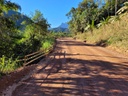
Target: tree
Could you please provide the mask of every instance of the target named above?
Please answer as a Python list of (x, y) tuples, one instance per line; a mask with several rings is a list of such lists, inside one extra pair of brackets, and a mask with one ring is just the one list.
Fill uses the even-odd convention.
[[(40, 29), (42, 30), (39, 30), (40, 34), (44, 34), (48, 31), (47, 30), (50, 26), (47, 21), (43, 16), (43, 15), (39, 10), (35, 10), (35, 13), (33, 17), (32, 18), (33, 23), (35, 23), (38, 27), (36, 28)], [(42, 32), (41, 33), (41, 31), (42, 31)]]
[[(91, 30), (92, 35), (93, 33), (93, 28), (95, 28), (95, 25), (96, 27), (98, 23), (98, 26), (103, 25), (105, 25), (109, 20), (111, 16), (112, 18), (112, 16), (116, 15), (116, 11), (121, 8), (123, 3), (127, 1), (128, 0), (99, 0), (101, 1), (97, 0), (82, 0), (84, 1), (80, 2), (77, 8), (72, 8), (67, 15), (70, 20), (68, 23), (69, 25), (69, 30), (76, 35), (78, 32), (82, 32), (81, 33), (85, 32), (89, 30)], [(126, 6), (121, 9), (123, 9), (127, 10), (127, 7)]]
[(78, 32), (84, 33), (82, 32), (86, 31), (85, 29), (88, 25), (89, 23), (91, 26), (93, 20), (95, 24), (96, 23), (98, 19), (98, 6), (95, 2), (94, 0), (83, 0), (78, 6), (78, 8), (72, 8), (68, 14), (66, 15), (71, 18), (70, 22), (69, 23), (69, 28), (72, 32), (73, 30), (75, 34)]
[[(16, 27), (15, 25), (15, 21), (11, 19), (10, 15), (9, 17), (6, 17), (4, 14), (10, 10), (18, 10), (22, 8), (18, 5), (9, 1), (5, 0), (1, 0), (0, 3), (0, 57), (4, 54), (9, 56), (13, 53), (9, 52), (12, 51), (14, 46), (14, 40), (13, 36), (17, 34), (17, 32), (18, 32)], [(6, 48), (6, 52), (5, 50)]]
[(25, 46), (26, 49), (21, 51), (24, 51), (20, 53), (24, 53), (26, 54), (39, 50), (41, 46), (41, 44), (44, 38), (47, 36), (48, 32), (48, 30), (47, 32), (49, 26), (50, 26), (47, 21), (43, 16), (43, 15), (40, 11), (36, 10), (34, 14), (33, 14), (29, 23), (25, 22), (22, 23), (26, 24), (25, 27), (26, 25), (24, 32), (22, 42), (24, 44), (20, 44), (23, 45), (20, 47)]

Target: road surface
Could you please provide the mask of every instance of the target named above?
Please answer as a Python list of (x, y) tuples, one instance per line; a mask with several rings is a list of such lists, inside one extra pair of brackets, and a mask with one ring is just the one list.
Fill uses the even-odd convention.
[(39, 70), (33, 74), (30, 78), (22, 82), (21, 83), (20, 81), (21, 85), (17, 87), (15, 91), (13, 92), (12, 96), (128, 96), (128, 59), (127, 57), (115, 52), (113, 52), (107, 49), (97, 46), (86, 44), (82, 42), (78, 41), (68, 38), (62, 38), (64, 39), (59, 39), (58, 38), (56, 47), (54, 53), (47, 57), (47, 61), (46, 62), (42, 61), (40, 63), (40, 70)]

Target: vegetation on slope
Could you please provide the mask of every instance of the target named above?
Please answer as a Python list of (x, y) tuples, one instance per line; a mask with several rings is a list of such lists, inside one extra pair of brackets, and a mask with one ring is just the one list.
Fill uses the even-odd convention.
[(127, 13), (120, 15), (120, 20), (115, 21), (111, 23), (107, 24), (103, 26), (98, 29), (94, 28), (96, 29), (93, 29), (93, 36), (89, 30), (88, 32), (81, 34), (77, 34), (77, 36), (76, 37), (80, 39), (85, 40), (89, 43), (90, 43), (102, 46), (107, 46), (117, 50), (117, 51), (122, 52), (127, 54), (128, 52), (128, 18), (127, 20), (128, 16), (128, 13)]
[(128, 4), (127, 0), (99, 0), (102, 2), (97, 2), (94, 0), (83, 0), (78, 6), (77, 8), (72, 8), (68, 14), (67, 15), (67, 16), (72, 19), (69, 22), (69, 29), (72, 33), (72, 34), (75, 38), (79, 38), (91, 43), (104, 46), (111, 46), (119, 51), (128, 52), (128, 18)]
[[(33, 52), (40, 50), (44, 48), (48, 48), (53, 45), (54, 40), (54, 36), (48, 32), (49, 25), (46, 19), (44, 18), (42, 13), (38, 10), (36, 10), (34, 14), (30, 17), (24, 16), (28, 19), (23, 19), (22, 16), (23, 15), (19, 13), (17, 14), (9, 14), (8, 16), (8, 12), (10, 12), (10, 10), (13, 10), (13, 13), (17, 13), (18, 10), (22, 10), (21, 9), (20, 5), (18, 5), (7, 0), (1, 0), (0, 3), (0, 76), (8, 73), (15, 70), (17, 68), (21, 66), (22, 66), (23, 63), (17, 61), (22, 58), (26, 55)], [(21, 20), (19, 21), (23, 20), (22, 23), (17, 25), (17, 21)]]

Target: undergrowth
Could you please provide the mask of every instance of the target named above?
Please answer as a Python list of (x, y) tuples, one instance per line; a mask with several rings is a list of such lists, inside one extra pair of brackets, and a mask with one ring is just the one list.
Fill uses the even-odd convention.
[(46, 50), (50, 48), (54, 45), (55, 41), (55, 39), (53, 38), (46, 38), (46, 39), (42, 41), (42, 47), (39, 49), (44, 50)]
[[(23, 65), (22, 63), (21, 65), (21, 61), (20, 63), (18, 59), (13, 60), (15, 59), (11, 58), (7, 58), (7, 57), (3, 55), (4, 56), (0, 57), (0, 77), (2, 77), (2, 76), (14, 71), (15, 70)], [(50, 48), (54, 45), (55, 41), (55, 38), (53, 36), (49, 36), (49, 37), (44, 38), (41, 43), (42, 46), (41, 46), (40, 50), (43, 50), (47, 52), (49, 49)]]
[(17, 61), (18, 60), (13, 60), (12, 58), (8, 58), (3, 55), (0, 59), (0, 77), (13, 71), (17, 68), (19, 67)]

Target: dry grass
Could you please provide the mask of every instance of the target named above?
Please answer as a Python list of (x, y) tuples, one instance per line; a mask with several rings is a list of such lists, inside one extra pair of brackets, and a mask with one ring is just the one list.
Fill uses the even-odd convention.
[(92, 36), (91, 32), (87, 32), (82, 34), (78, 34), (77, 37), (83, 39), (81, 40), (85, 40), (86, 37), (87, 42), (95, 44), (99, 44), (104, 43), (106, 45), (108, 46), (106, 47), (110, 47), (117, 50), (118, 51), (126, 53), (128, 53), (128, 13), (126, 13), (120, 16), (120, 20), (112, 22), (112, 23), (106, 25), (99, 28), (100, 29), (95, 29), (93, 30), (93, 34)]

